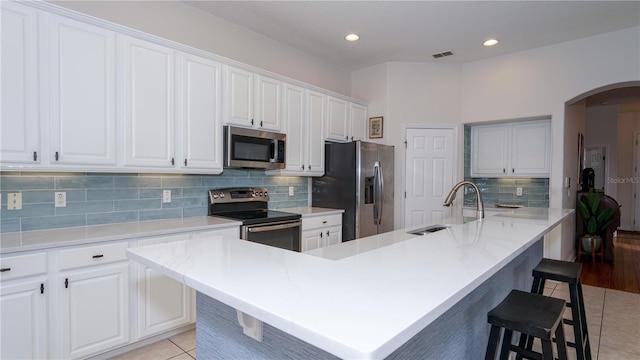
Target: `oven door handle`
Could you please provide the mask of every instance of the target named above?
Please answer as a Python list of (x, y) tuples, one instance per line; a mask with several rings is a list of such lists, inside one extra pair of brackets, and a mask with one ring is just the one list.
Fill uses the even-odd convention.
[(301, 222), (300, 221), (296, 221), (296, 222), (275, 225), (263, 226), (249, 227), (247, 230), (248, 232), (255, 233), (270, 231), (279, 230), (297, 227), (301, 226)]

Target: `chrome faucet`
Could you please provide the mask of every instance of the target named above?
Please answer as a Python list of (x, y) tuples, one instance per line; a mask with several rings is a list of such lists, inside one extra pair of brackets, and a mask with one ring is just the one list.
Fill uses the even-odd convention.
[(476, 195), (476, 219), (480, 220), (484, 218), (484, 207), (483, 200), (481, 195), (480, 190), (477, 185), (473, 182), (468, 180), (463, 180), (453, 186), (446, 198), (443, 206), (447, 207), (451, 206), (453, 201), (455, 198), (457, 190), (465, 185), (469, 185), (473, 187), (475, 191)]

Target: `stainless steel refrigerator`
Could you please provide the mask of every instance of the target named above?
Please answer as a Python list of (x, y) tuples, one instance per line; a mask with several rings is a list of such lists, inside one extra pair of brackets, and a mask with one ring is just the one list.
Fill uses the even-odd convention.
[(393, 230), (394, 216), (393, 204), (394, 200), (394, 147), (359, 141), (344, 143), (326, 143), (325, 148), (325, 175), (312, 180), (312, 206), (344, 209), (342, 240), (347, 241)]

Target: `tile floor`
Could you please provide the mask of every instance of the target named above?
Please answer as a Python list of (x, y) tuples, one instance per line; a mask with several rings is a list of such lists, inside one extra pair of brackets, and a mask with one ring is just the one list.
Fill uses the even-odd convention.
[[(583, 285), (583, 293), (593, 360), (625, 360), (640, 359), (640, 304), (640, 294)], [(195, 329), (113, 358), (119, 360), (145, 360), (149, 359), (160, 360), (191, 360), (196, 358), (195, 341)], [(549, 281), (545, 285), (545, 295), (569, 300), (569, 292), (566, 284)], [(572, 339), (574, 330), (565, 324), (565, 334)], [(569, 359), (576, 359), (574, 348), (568, 348)], [(570, 318), (570, 309), (566, 310), (565, 317)]]

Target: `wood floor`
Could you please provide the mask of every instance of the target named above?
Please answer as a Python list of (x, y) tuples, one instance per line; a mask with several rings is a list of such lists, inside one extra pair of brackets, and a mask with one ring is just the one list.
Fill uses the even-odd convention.
[(640, 293), (640, 233), (636, 232), (625, 232), (619, 231), (615, 241), (614, 254), (614, 262), (610, 263), (606, 262), (602, 263), (598, 262), (592, 264), (591, 260), (586, 257), (582, 259), (582, 266), (581, 279), (583, 284), (635, 293)]

